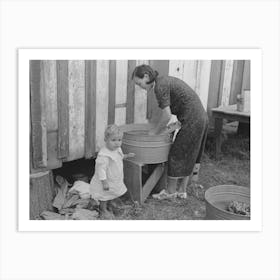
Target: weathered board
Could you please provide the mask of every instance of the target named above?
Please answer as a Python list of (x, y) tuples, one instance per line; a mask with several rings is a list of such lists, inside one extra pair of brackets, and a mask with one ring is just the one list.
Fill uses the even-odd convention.
[(58, 168), (62, 165), (62, 161), (57, 157), (57, 149), (58, 141), (57, 143), (58, 133), (58, 114), (57, 105), (58, 107), (57, 98), (57, 77), (56, 60), (42, 60), (42, 67), (41, 72), (43, 77), (43, 82), (42, 86), (44, 87), (44, 92), (46, 103), (46, 115), (47, 137), (47, 168), (50, 169)]
[(212, 112), (211, 111), (212, 108), (214, 108), (218, 107), (219, 99), (219, 93), (221, 80), (222, 64), (222, 60), (213, 60), (211, 64), (210, 78), (209, 85), (209, 89), (207, 107), (207, 112), (209, 117), (211, 117)]
[(225, 67), (224, 78), (223, 82), (222, 95), (221, 106), (225, 106), (229, 105), (230, 94), (231, 88), (231, 84), (233, 72), (233, 65), (234, 61), (232, 60), (226, 60), (225, 63)]
[(118, 125), (122, 125), (126, 123), (127, 98), (127, 88), (128, 80), (127, 82), (128, 68), (128, 62), (124, 60), (119, 60), (117, 61), (116, 62), (116, 91), (115, 112), (115, 123)]
[(96, 107), (97, 111), (96, 116), (96, 147), (98, 151), (104, 144), (104, 133), (106, 126), (107, 128), (108, 120), (108, 108), (109, 96), (108, 92), (109, 76), (109, 61), (105, 60), (97, 60), (97, 76), (96, 81), (97, 79), (96, 92)]
[[(135, 86), (135, 95), (134, 114), (134, 123), (146, 123), (148, 122), (147, 117), (147, 91), (143, 89), (136, 85)], [(136, 63), (136, 65), (148, 64), (149, 63), (148, 60), (137, 60)]]
[(233, 71), (231, 85), (230, 94), (229, 105), (236, 104), (236, 98), (238, 94), (241, 94), (242, 90), (242, 86), (244, 67), (244, 60), (235, 60), (233, 66)]
[(109, 63), (109, 93), (108, 112), (108, 124), (114, 124), (115, 122), (115, 113), (116, 95), (116, 61), (114, 60), (110, 60)]
[(69, 112), (68, 108), (69, 104), (69, 95), (68, 72), (68, 61), (57, 61), (56, 65), (57, 67), (57, 100), (58, 106), (57, 104), (58, 112), (58, 158), (62, 159), (66, 159), (69, 153)]
[(85, 158), (90, 158), (94, 156), (96, 149), (95, 141), (96, 139), (96, 61), (85, 61)]
[[(148, 118), (151, 123), (157, 123), (161, 115), (161, 110), (158, 106), (158, 103), (154, 92), (153, 90), (147, 93), (147, 120)], [(150, 66), (159, 73), (159, 76), (164, 76), (169, 75), (169, 61), (167, 60), (152, 60), (150, 61), (149, 62)]]
[(31, 106), (30, 110), (31, 116), (31, 131), (32, 151), (33, 167), (38, 168), (47, 167), (47, 132), (45, 116), (46, 116), (45, 107), (45, 98), (44, 83), (43, 81), (44, 77), (41, 73), (42, 66), (42, 62), (38, 60), (30, 61), (30, 92)]
[(126, 109), (124, 106), (123, 108), (119, 107), (121, 108), (116, 108), (115, 111), (116, 115), (115, 122), (116, 125), (124, 125), (126, 121)]
[(211, 65), (211, 61), (209, 60), (204, 60), (202, 61), (198, 61), (197, 74), (196, 79), (196, 83), (195, 90), (199, 96), (202, 103), (205, 109), (207, 108), (208, 97), (210, 80)]
[(135, 85), (131, 78), (132, 78), (132, 74), (136, 66), (136, 61), (134, 60), (130, 60), (128, 61), (127, 78), (127, 93), (126, 118), (126, 123), (134, 123), (134, 115), (135, 97)]
[(183, 72), (182, 76), (184, 81), (192, 88), (195, 89), (197, 78), (197, 73), (198, 63), (200, 63), (196, 60), (191, 60), (189, 61), (184, 61), (183, 66)]
[(242, 85), (242, 91), (245, 90), (250, 90), (250, 71), (251, 73), (250, 68), (250, 60), (246, 60), (244, 66), (243, 80)]
[(73, 160), (75, 159), (84, 157), (84, 153), (85, 149), (84, 145), (85, 141), (84, 134), (85, 136), (85, 65), (84, 61), (78, 60), (70, 60), (69, 63), (69, 155), (67, 161)]
[(54, 193), (53, 176), (51, 171), (44, 171), (46, 172), (41, 172), (33, 174), (30, 174), (30, 219), (32, 220), (37, 219), (42, 212), (46, 210), (53, 210), (52, 203), (55, 194)]

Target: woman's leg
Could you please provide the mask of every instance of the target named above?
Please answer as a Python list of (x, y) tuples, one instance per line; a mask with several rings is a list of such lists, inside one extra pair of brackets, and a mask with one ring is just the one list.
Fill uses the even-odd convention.
[(175, 193), (177, 188), (178, 178), (173, 177), (169, 177), (168, 175), (167, 186), (167, 191), (170, 195), (171, 194)]
[(193, 170), (192, 177), (191, 181), (193, 182), (197, 182), (198, 180), (199, 173), (200, 167), (200, 163), (196, 163)]
[(189, 181), (189, 176), (185, 176), (187, 177), (182, 178), (179, 183), (178, 188), (178, 192), (181, 193), (186, 193), (187, 186)]

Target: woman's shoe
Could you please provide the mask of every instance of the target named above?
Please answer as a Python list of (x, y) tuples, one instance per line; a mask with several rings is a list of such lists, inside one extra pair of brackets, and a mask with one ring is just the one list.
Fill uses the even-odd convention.
[(187, 199), (187, 193), (185, 192), (177, 192), (177, 198), (183, 199)]
[(170, 199), (175, 198), (177, 197), (177, 193), (176, 192), (171, 194), (166, 192), (166, 191), (164, 188), (160, 193), (156, 194), (154, 194), (151, 196), (155, 199), (161, 200), (166, 199)]

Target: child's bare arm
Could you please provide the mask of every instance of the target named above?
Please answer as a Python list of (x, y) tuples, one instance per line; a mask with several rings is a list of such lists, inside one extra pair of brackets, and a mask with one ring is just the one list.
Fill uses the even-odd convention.
[(135, 153), (127, 153), (129, 154), (124, 154), (124, 159), (128, 158), (135, 157)]

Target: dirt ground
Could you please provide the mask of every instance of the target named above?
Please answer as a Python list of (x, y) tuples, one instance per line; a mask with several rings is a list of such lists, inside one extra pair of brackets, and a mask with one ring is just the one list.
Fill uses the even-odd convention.
[[(229, 129), (224, 135), (224, 140), (222, 146), (222, 152), (219, 158), (215, 160), (214, 153), (214, 139), (209, 135), (206, 145), (200, 171), (199, 179), (198, 183), (204, 187), (204, 191), (213, 186), (225, 184), (229, 184), (250, 187), (250, 139), (249, 135), (244, 135), (237, 134), (235, 130)], [(150, 195), (143, 205), (134, 205), (124, 210), (115, 210), (115, 219), (124, 220), (130, 219), (137, 220), (193, 220), (204, 219), (206, 210), (205, 209), (205, 203), (203, 197), (203, 191), (198, 188), (194, 189), (191, 184), (188, 189), (188, 198), (186, 199), (162, 200), (160, 201), (153, 199)], [(194, 194), (194, 190), (201, 191), (198, 193)]]

